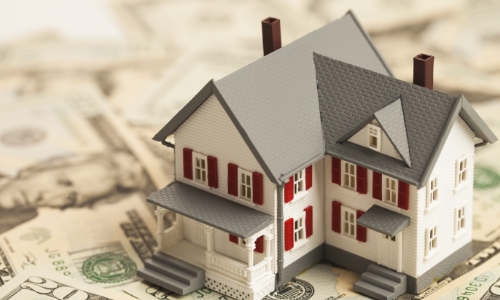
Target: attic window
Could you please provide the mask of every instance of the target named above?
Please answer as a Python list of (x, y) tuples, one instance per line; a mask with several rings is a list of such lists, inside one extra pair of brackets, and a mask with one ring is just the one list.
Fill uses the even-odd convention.
[(379, 151), (381, 150), (381, 134), (380, 129), (377, 125), (368, 124), (368, 147), (374, 150)]

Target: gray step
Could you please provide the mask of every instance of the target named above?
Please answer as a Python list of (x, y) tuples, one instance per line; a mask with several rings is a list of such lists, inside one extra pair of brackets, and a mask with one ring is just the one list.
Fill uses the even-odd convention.
[(358, 292), (376, 299), (383, 300), (395, 299), (396, 297), (393, 292), (388, 291), (381, 288), (373, 285), (369, 283), (363, 281), (359, 281), (354, 284), (354, 291)]
[(145, 262), (145, 266), (146, 268), (167, 276), (180, 282), (190, 285), (196, 282), (198, 278), (202, 278), (185, 272), (169, 265), (165, 264), (161, 262), (148, 259)]
[(184, 283), (178, 281), (169, 277), (152, 270), (144, 268), (142, 268), (137, 271), (137, 276), (150, 282), (167, 289), (171, 291), (181, 295), (185, 295), (190, 293), (202, 287), (203, 287), (203, 283), (201, 286), (196, 286), (194, 285), (190, 286)]
[(198, 267), (176, 258), (170, 255), (160, 252), (158, 252), (152, 255), (154, 256), (152, 257), (153, 261), (158, 261), (162, 263), (170, 266), (179, 270), (197, 277), (204, 276), (205, 270)]
[(368, 267), (368, 271), (369, 271), (376, 274), (396, 282), (405, 284), (406, 282), (406, 275), (401, 273), (396, 272), (385, 267), (375, 264), (370, 264)]
[(398, 288), (401, 284), (401, 283), (390, 280), (375, 273), (368, 271), (361, 275), (361, 280), (391, 292), (396, 292), (397, 286)]

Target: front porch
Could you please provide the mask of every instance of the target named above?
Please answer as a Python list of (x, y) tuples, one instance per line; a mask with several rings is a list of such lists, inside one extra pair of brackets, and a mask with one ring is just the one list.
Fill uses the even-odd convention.
[[(158, 241), (158, 251), (174, 258), (181, 260), (205, 271), (204, 283), (206, 287), (237, 299), (259, 299), (275, 289), (275, 276), (273, 272), (272, 244), (273, 236), (273, 217), (250, 208), (179, 182), (175, 182), (152, 195), (148, 200), (158, 205), (156, 212), (158, 227), (157, 235)], [(173, 227), (165, 229), (163, 220), (168, 208), (177, 213)], [(256, 252), (256, 242), (260, 236), (261, 252)]]

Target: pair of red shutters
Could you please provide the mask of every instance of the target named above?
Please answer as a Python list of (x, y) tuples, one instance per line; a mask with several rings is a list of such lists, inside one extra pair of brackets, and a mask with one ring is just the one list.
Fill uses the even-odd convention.
[[(252, 172), (252, 202), (259, 205), (263, 205), (263, 174), (256, 172)], [(217, 158), (212, 156), (207, 156), (207, 169), (208, 178), (207, 182), (209, 187), (218, 188), (218, 175)], [(229, 162), (228, 167), (228, 193), (234, 196), (238, 196), (238, 166)], [(184, 177), (191, 180), (193, 179), (193, 175), (192, 154), (193, 150), (188, 148), (183, 148), (183, 165)]]
[[(264, 251), (264, 241), (263, 236), (258, 237), (255, 242), (255, 247), (254, 252), (263, 253)], [(229, 234), (229, 240), (234, 243), (238, 244), (238, 237), (235, 235)]]
[[(408, 210), (409, 206), (409, 186), (406, 182), (398, 181), (398, 187), (397, 206), (403, 209)], [(361, 194), (367, 194), (367, 169), (360, 166), (356, 166), (356, 191)], [(382, 200), (383, 193), (383, 189), (382, 174), (377, 172), (373, 171), (372, 193), (372, 197), (378, 200)], [(332, 182), (341, 185), (341, 160), (337, 158), (332, 157)]]

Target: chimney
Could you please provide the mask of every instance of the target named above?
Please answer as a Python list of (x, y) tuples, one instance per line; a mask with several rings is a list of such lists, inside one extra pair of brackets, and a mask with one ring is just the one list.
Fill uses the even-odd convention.
[(280, 48), (281, 48), (281, 39), (280, 24), (280, 20), (276, 18), (270, 17), (262, 20), (262, 34), (263, 42), (264, 56)]
[(433, 89), (433, 74), (434, 60), (434, 56), (421, 53), (413, 58), (414, 65), (413, 74), (413, 83), (429, 89)]

